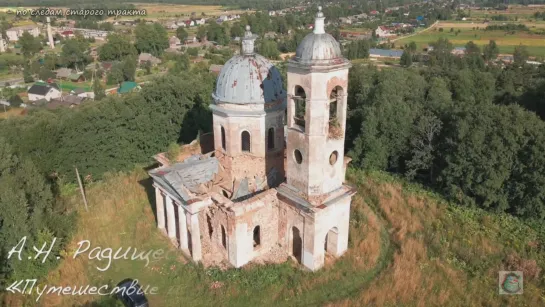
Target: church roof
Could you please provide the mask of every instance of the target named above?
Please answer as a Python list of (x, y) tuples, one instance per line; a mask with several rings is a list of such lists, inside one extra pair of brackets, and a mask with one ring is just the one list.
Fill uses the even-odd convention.
[(340, 45), (334, 37), (325, 32), (324, 17), (320, 7), (315, 19), (315, 24), (313, 32), (305, 36), (305, 37), (298, 46), (296, 50), (296, 54), (292, 61), (298, 64), (307, 65), (332, 65), (342, 64), (348, 62), (343, 56), (342, 54)]
[(239, 104), (262, 104), (277, 101), (286, 97), (286, 93), (282, 86), (282, 78), (278, 69), (264, 57), (254, 52), (254, 45), (256, 36), (251, 33), (248, 25), (245, 36), (242, 43), (242, 54), (233, 56), (222, 68), (218, 76), (216, 84), (216, 88), (212, 96), (216, 102)]
[(209, 157), (197, 155), (194, 155), (182, 162), (169, 166), (157, 168), (148, 173), (153, 177), (155, 182), (159, 184), (170, 193), (182, 200), (187, 201), (191, 198), (188, 192), (199, 194), (201, 192), (200, 185), (211, 181), (219, 171), (219, 161), (214, 157)]

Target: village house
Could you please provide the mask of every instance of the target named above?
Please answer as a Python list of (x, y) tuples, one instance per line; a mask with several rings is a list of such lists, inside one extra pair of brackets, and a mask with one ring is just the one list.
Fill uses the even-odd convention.
[(117, 90), (117, 93), (120, 94), (124, 94), (129, 93), (135, 91), (139, 91), (141, 88), (139, 84), (133, 81), (126, 81), (122, 82)]
[(174, 49), (179, 47), (181, 43), (180, 39), (179, 38), (175, 36), (171, 36), (169, 39), (169, 48)]
[(339, 20), (342, 24), (352, 24), (352, 20), (350, 18), (346, 17), (340, 17)]
[(68, 68), (60, 68), (55, 71), (56, 75), (56, 79), (60, 79), (60, 80), (64, 79), (68, 79), (68, 78), (73, 72), (73, 70)]
[(162, 61), (158, 58), (148, 53), (141, 53), (140, 55), (139, 53), (138, 61), (139, 65), (143, 65), (145, 63), (149, 61), (153, 67), (161, 63)]
[(49, 103), (45, 104), (45, 107), (49, 109), (56, 109), (61, 107), (65, 107), (72, 108), (80, 105), (85, 99), (84, 97), (81, 97), (73, 95), (67, 95), (57, 98), (51, 99)]
[(79, 82), (83, 82), (85, 81), (85, 77), (82, 72), (78, 73), (73, 73), (68, 76), (68, 80), (71, 80), (69, 81), (77, 83)]
[(203, 25), (207, 24), (206, 23), (206, 19), (204, 18), (199, 18), (201, 19), (197, 19), (194, 21), (196, 26)]
[(375, 35), (376, 33), (377, 37), (387, 37), (394, 36), (397, 34), (393, 33), (392, 29), (385, 26), (380, 26), (375, 30)]
[(50, 101), (52, 99), (58, 98), (62, 95), (59, 86), (55, 83), (47, 84), (49, 83), (39, 83), (37, 82), (30, 87), (27, 91), (29, 101), (34, 102), (42, 99), (46, 101)]
[(184, 40), (184, 44), (190, 44), (197, 43), (197, 38), (194, 36), (189, 36)]
[(350, 205), (356, 189), (344, 184), (346, 168), (350, 159), (344, 156), (344, 143), (346, 124), (348, 74), (351, 63), (342, 56), (340, 44), (325, 31), (323, 14), (320, 7), (315, 19), (314, 31), (306, 36), (297, 47), (295, 57), (288, 62), (287, 75), (287, 90), (284, 90), (281, 74), (267, 59), (254, 52), (255, 37), (248, 25), (243, 39), (241, 54), (231, 58), (220, 71), (212, 97), (213, 132), (209, 137), (213, 146), (206, 146), (204, 135), (199, 143), (185, 146), (179, 159), (168, 160), (163, 153), (155, 157), (161, 166), (149, 172), (153, 180), (158, 228), (188, 257), (207, 266), (226, 261), (234, 267), (240, 267), (252, 261), (280, 262), (292, 259), (313, 272), (323, 267), (326, 255), (332, 258), (341, 257), (348, 249)]
[(22, 36), (24, 32), (28, 32), (30, 34), (35, 37), (39, 37), (40, 31), (38, 27), (34, 25), (27, 25), (29, 26), (25, 26), (13, 27), (6, 30), (6, 35), (8, 40), (12, 42), (14, 42), (18, 41), (21, 36)]
[(403, 50), (383, 49), (378, 49), (372, 48), (370, 49), (369, 50), (369, 57), (372, 58), (389, 58), (400, 59), (402, 54), (403, 54)]

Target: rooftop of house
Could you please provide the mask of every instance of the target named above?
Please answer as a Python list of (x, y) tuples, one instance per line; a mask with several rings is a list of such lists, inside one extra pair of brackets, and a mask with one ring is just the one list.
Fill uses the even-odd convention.
[(136, 82), (130, 81), (123, 81), (117, 91), (119, 93), (127, 93), (131, 91), (139, 86)]
[(66, 68), (60, 68), (56, 70), (56, 74), (58, 78), (60, 77), (65, 78), (67, 78), (71, 73), (72, 75), (72, 69)]
[(31, 94), (40, 95), (45, 95), (52, 89), (60, 90), (57, 84), (55, 83), (48, 84), (46, 83), (38, 83), (38, 82), (34, 84), (28, 89), (27, 93)]
[(401, 57), (402, 53), (403, 55), (403, 50), (397, 50), (379, 49), (372, 48), (369, 50), (369, 54), (372, 55), (387, 57)]

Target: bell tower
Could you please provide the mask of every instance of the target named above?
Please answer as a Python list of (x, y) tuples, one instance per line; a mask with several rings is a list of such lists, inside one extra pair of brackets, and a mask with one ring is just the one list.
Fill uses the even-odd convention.
[(295, 57), (289, 61), (287, 74), (288, 98), (287, 121), (287, 169), (286, 174), (287, 184), (297, 190), (308, 199), (318, 198), (342, 187), (345, 178), (344, 147), (346, 124), (348, 75), (351, 64), (342, 55), (339, 43), (330, 35), (325, 32), (324, 25), (324, 17), (319, 6), (313, 32), (306, 37), (297, 48)]

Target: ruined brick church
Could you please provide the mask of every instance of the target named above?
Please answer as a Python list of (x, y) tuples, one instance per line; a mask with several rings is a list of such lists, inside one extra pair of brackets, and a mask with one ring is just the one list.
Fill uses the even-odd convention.
[(158, 227), (191, 259), (208, 263), (226, 263), (238, 268), (257, 259), (266, 259), (269, 253), (284, 254), (284, 260), (291, 258), (311, 270), (317, 270), (324, 265), (325, 254), (338, 258), (346, 251), (348, 244), (350, 207), (354, 189), (344, 184), (346, 168), (350, 158), (344, 157), (344, 142), (346, 122), (348, 73), (351, 63), (342, 56), (339, 43), (324, 30), (324, 17), (320, 7), (316, 17), (313, 32), (307, 35), (296, 49), (296, 55), (288, 62), (287, 91), (283, 89), (281, 74), (268, 60), (254, 51), (255, 37), (247, 26), (240, 54), (233, 57), (224, 65), (218, 77), (211, 107), (213, 118), (213, 150), (193, 154), (178, 162), (172, 163), (159, 158), (161, 166), (151, 171), (156, 195), (156, 212)]

